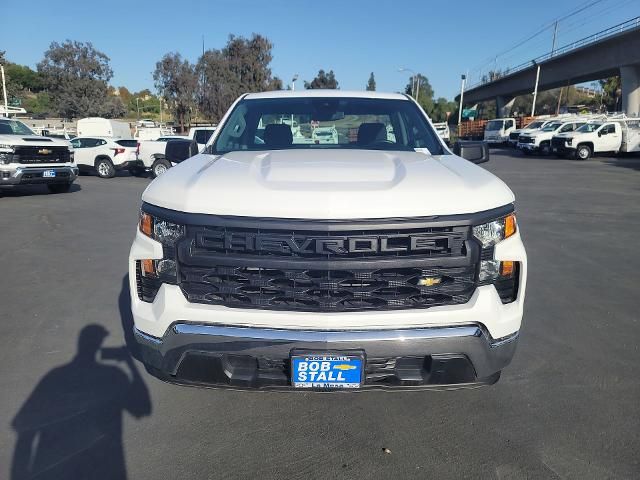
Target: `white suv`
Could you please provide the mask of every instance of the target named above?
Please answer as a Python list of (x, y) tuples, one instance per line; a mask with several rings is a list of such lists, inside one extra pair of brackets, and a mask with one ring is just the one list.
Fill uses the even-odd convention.
[[(157, 378), (177, 383), (270, 389), (443, 388), (495, 383), (514, 354), (522, 319), (528, 263), (514, 212), (514, 194), (498, 177), (449, 151), (418, 104), (405, 94), (312, 90), (304, 92), (247, 93), (232, 105), (206, 149), (155, 179), (143, 194), (140, 218), (129, 258), (129, 277), (137, 356)], [(295, 143), (291, 126), (278, 121), (282, 115), (295, 120), (311, 136), (310, 122), (338, 130), (338, 143)], [(487, 146), (478, 141), (465, 152)]]
[(118, 170), (127, 170), (133, 174), (139, 174), (140, 170), (144, 171), (144, 166), (143, 162), (138, 160), (137, 156), (138, 142), (134, 139), (121, 139), (105, 137), (77, 137), (70, 140), (75, 152), (75, 161), (81, 171), (95, 171), (100, 178), (113, 178)]

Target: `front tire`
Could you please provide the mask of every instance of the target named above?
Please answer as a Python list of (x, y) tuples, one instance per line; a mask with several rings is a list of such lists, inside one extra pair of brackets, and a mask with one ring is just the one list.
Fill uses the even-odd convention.
[(575, 157), (578, 160), (583, 160), (583, 161), (587, 160), (591, 157), (593, 152), (592, 151), (590, 146), (588, 145), (579, 145), (576, 150)]
[(65, 193), (69, 192), (69, 191), (71, 187), (72, 183), (65, 183), (61, 184), (51, 184), (47, 185), (49, 192), (54, 194)]
[(551, 150), (550, 143), (548, 142), (542, 142), (540, 145), (540, 154), (544, 156), (548, 156), (551, 154)]
[(152, 167), (152, 174), (154, 178), (155, 178), (165, 173), (170, 167), (171, 169), (171, 163), (164, 159), (160, 159), (155, 161)]
[(106, 158), (99, 158), (95, 164), (96, 172), (100, 178), (113, 178), (115, 175), (115, 168), (112, 163), (110, 159)]

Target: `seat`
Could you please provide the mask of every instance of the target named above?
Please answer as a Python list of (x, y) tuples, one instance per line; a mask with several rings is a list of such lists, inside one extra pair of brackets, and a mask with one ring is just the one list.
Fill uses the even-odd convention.
[(290, 126), (285, 124), (270, 124), (265, 127), (264, 134), (264, 142), (267, 147), (274, 148), (280, 148), (292, 145), (293, 137)]
[(378, 142), (387, 140), (387, 134), (385, 125), (382, 123), (363, 123), (358, 127), (357, 142), (358, 146), (364, 146), (372, 144)]

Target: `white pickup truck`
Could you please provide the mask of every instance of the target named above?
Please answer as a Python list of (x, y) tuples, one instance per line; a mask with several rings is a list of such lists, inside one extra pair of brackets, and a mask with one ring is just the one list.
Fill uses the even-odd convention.
[(146, 170), (149, 170), (154, 178), (160, 176), (176, 164), (167, 160), (165, 154), (167, 142), (178, 139), (190, 139), (195, 141), (198, 147), (198, 151), (202, 151), (205, 147), (207, 142), (211, 137), (215, 131), (216, 126), (208, 126), (206, 127), (192, 127), (187, 136), (173, 135), (168, 135), (160, 136), (152, 140), (140, 140), (138, 148), (138, 159), (142, 161)]
[(73, 182), (78, 176), (78, 168), (74, 160), (74, 152), (68, 141), (39, 136), (23, 123), (17, 120), (1, 117), (0, 122), (0, 190), (17, 186), (41, 184), (46, 185), (50, 193), (61, 193), (68, 192)]
[(565, 119), (561, 120), (555, 120), (545, 124), (542, 128), (524, 133), (519, 136), (517, 147), (526, 155), (534, 153), (539, 153), (542, 155), (550, 155), (552, 152), (551, 142), (553, 137), (559, 134), (572, 132), (581, 127), (588, 121), (585, 119), (574, 118), (570, 120)]
[[(488, 149), (484, 141), (454, 145), (455, 154), (443, 143), (420, 106), (409, 95), (333, 90), (246, 93), (233, 104), (204, 151), (186, 160), (152, 182), (143, 193), (140, 216), (129, 258), (129, 277), (137, 356), (154, 376), (169, 382), (237, 388), (309, 390), (423, 388), (455, 388), (496, 382), (514, 354), (522, 319), (527, 273), (527, 259), (514, 212), (514, 194), (499, 178), (473, 163), (488, 160)], [(311, 131), (310, 122), (338, 130), (338, 143), (295, 143), (291, 126), (277, 121), (284, 114)]]
[(623, 153), (640, 152), (640, 118), (624, 118), (623, 119), (601, 120), (588, 122), (573, 132), (560, 134), (553, 137), (552, 142), (553, 152), (560, 156), (567, 156), (582, 160), (588, 160), (593, 154), (604, 153)]

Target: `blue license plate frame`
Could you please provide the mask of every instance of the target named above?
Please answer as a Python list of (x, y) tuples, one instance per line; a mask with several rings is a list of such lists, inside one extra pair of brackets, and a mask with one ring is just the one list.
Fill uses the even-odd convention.
[(291, 374), (291, 385), (297, 389), (315, 389), (324, 390), (347, 389), (359, 389), (364, 385), (365, 363), (365, 357), (364, 352), (357, 351), (339, 352), (332, 351), (316, 352), (299, 352), (292, 352), (290, 356)]

